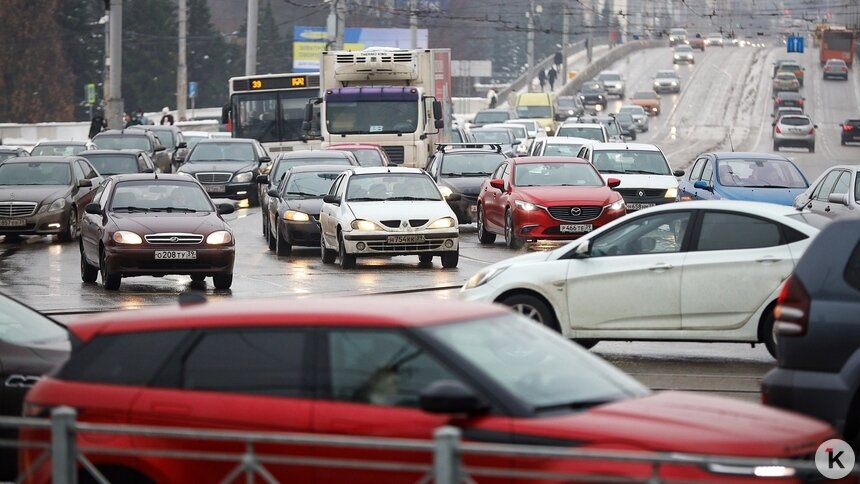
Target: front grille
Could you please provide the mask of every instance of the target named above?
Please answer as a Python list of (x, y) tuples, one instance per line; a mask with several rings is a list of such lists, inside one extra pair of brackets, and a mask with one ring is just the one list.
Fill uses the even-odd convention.
[(426, 240), (426, 242), (402, 244), (391, 244), (384, 241), (371, 241), (366, 244), (370, 250), (382, 252), (400, 252), (423, 251), (437, 250), (441, 248), (444, 240), (438, 239), (433, 240)]
[[(648, 189), (626, 188), (618, 188), (614, 190), (623, 196), (621, 197), (627, 198), (656, 197), (663, 196), (667, 189)], [(642, 195), (638, 194), (641, 190)]]
[(37, 204), (33, 202), (0, 202), (0, 217), (25, 217), (34, 214), (36, 209)]
[(396, 228), (400, 227), (401, 221), (399, 220), (382, 220), (381, 223), (387, 227), (392, 228)]
[[(597, 218), (603, 210), (603, 206), (559, 206), (557, 207), (549, 207), (548, 210), (553, 217), (559, 220), (570, 222), (583, 222), (592, 220)], [(579, 208), (579, 214), (575, 215), (570, 211), (575, 208)]]
[[(400, 220), (382, 220), (381, 223), (385, 226), (391, 228), (396, 229), (401, 227), (402, 221)], [(411, 227), (420, 227), (426, 224), (430, 219), (409, 219), (408, 222)]]
[(384, 150), (392, 164), (401, 164), (405, 161), (404, 146), (382, 146), (383, 151)]
[(182, 233), (157, 233), (143, 236), (148, 244), (162, 244), (183, 245), (200, 244), (203, 240), (203, 235)]
[(226, 183), (230, 181), (233, 175), (232, 173), (218, 172), (202, 172), (196, 174), (197, 179), (202, 183)]
[(430, 219), (410, 219), (409, 222), (410, 226), (415, 227), (420, 227), (426, 224), (429, 220)]

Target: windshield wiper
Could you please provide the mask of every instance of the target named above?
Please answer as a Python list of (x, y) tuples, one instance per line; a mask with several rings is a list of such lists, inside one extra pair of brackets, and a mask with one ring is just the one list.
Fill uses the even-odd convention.
[(485, 172), (464, 172), (459, 174), (462, 176), (468, 177), (477, 176), (487, 176), (491, 175), (491, 173)]
[(601, 173), (609, 173), (622, 174), (627, 173), (626, 171), (610, 170), (607, 169), (605, 170), (602, 169), (598, 171)]
[(425, 197), (402, 196), (397, 197), (391, 197), (387, 200), (396, 201), (438, 201), (437, 199)]
[(111, 211), (117, 211), (140, 212), (145, 212), (153, 210), (151, 209), (141, 207), (131, 206), (125, 206), (123, 207), (111, 207)]
[(748, 188), (780, 188), (784, 189), (793, 188), (803, 188), (801, 187), (792, 187), (780, 185), (749, 185), (745, 187)]
[(385, 201), (386, 199), (370, 197), (353, 197), (355, 198), (350, 198), (346, 200), (349, 202), (356, 202), (373, 201)]
[[(654, 171), (642, 170), (626, 170), (626, 173), (648, 174), (655, 175), (661, 175), (660, 173), (652, 172)], [(669, 175), (667, 174), (661, 174), (664, 175)]]
[(297, 191), (287, 191), (286, 194), (289, 195), (303, 196), (310, 197), (314, 197), (318, 198), (323, 196), (323, 195), (312, 193)]
[(167, 208), (157, 209), (158, 210), (162, 210), (168, 212), (168, 213), (176, 211), (179, 211), (187, 213), (195, 213), (198, 211), (197, 210), (189, 208), (183, 207), (165, 207)]

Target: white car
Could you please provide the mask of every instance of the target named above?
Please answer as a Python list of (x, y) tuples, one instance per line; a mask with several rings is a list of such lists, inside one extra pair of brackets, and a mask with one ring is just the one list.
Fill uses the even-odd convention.
[(460, 299), (503, 303), (589, 348), (601, 340), (674, 340), (764, 343), (773, 355), (775, 351), (773, 308), (782, 285), (819, 229), (807, 222), (817, 215), (797, 212), (794, 208), (758, 202), (722, 201), (694, 201), (656, 207), (625, 216), (566, 245), (550, 252), (536, 252), (498, 262), (473, 275), (460, 291)]
[(525, 156), (528, 154), (530, 147), (530, 139), (528, 136), (528, 128), (520, 124), (516, 124), (507, 122), (506, 123), (490, 124), (484, 126), (484, 128), (502, 128), (509, 129), (516, 140), (520, 142), (515, 148), (515, 154), (518, 156)]
[(555, 134), (556, 137), (572, 137), (589, 139), (593, 141), (604, 142), (608, 141), (609, 135), (604, 125), (598, 122), (586, 122), (580, 121), (581, 117), (576, 117), (571, 120), (567, 120), (561, 124)]
[(532, 140), (539, 138), (547, 137), (547, 134), (545, 130), (538, 121), (531, 119), (511, 119), (502, 124), (513, 124), (522, 125), (526, 127), (529, 139)]
[(629, 143), (596, 143), (582, 146), (578, 157), (591, 161), (605, 179), (611, 177), (621, 180), (621, 184), (615, 189), (624, 197), (628, 213), (634, 211), (676, 201), (678, 182), (677, 178), (684, 175), (684, 170), (677, 170), (673, 172), (661, 150), (653, 144)]
[(576, 157), (583, 146), (594, 142), (590, 139), (573, 137), (555, 136), (540, 140), (536, 140), (534, 144), (534, 149), (531, 151), (530, 156), (561, 156)]
[(393, 167), (356, 167), (346, 171), (335, 180), (329, 193), (324, 198), (320, 214), (322, 262), (331, 264), (339, 259), (341, 267), (346, 269), (355, 267), (357, 257), (417, 255), (422, 263), (429, 263), (434, 256), (440, 256), (443, 267), (452, 268), (457, 266), (459, 258), (459, 239), (457, 218), (448, 203), (459, 195), (453, 194), (446, 200), (429, 174), (417, 168)]
[(715, 46), (724, 47), (724, 39), (721, 33), (711, 33), (706, 37), (705, 42), (706, 46)]

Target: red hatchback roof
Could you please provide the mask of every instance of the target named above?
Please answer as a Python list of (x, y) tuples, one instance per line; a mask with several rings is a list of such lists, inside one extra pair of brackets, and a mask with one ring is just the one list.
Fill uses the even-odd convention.
[(489, 304), (457, 301), (446, 301), (442, 303), (436, 299), (424, 297), (388, 296), (369, 296), (363, 297), (287, 299), (281, 298), (236, 301), (231, 300), (186, 306), (169, 306), (137, 311), (123, 311), (107, 313), (70, 323), (70, 330), (83, 341), (88, 341), (98, 334), (115, 334), (178, 329), (232, 327), (246, 325), (263, 326), (306, 325), (393, 326), (423, 326), (490, 317), (506, 314), (507, 310), (503, 307)]
[(584, 163), (588, 165), (589, 161), (581, 158), (573, 157), (547, 156), (543, 156), (539, 157), (524, 157), (512, 158), (507, 161), (515, 163), (514, 164), (537, 163)]

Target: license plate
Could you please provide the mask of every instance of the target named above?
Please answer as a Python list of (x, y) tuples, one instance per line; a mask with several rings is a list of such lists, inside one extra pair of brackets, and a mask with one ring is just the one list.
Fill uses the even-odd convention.
[(155, 251), (155, 260), (192, 260), (197, 259), (197, 250), (161, 250), (159, 251)]
[(593, 224), (570, 224), (568, 225), (560, 225), (559, 228), (561, 233), (576, 233), (589, 232), (593, 230)]
[(424, 235), (410, 235), (406, 236), (388, 236), (387, 241), (389, 243), (399, 244), (406, 243), (413, 243), (424, 242), (425, 240)]
[(205, 189), (208, 193), (225, 193), (226, 189), (226, 185), (204, 185)]
[(18, 227), (25, 226), (26, 222), (24, 219), (0, 219), (0, 227)]
[(657, 204), (651, 203), (627, 203), (626, 206), (628, 210), (639, 210), (647, 208), (653, 207)]
[(477, 213), (477, 205), (470, 205), (469, 208), (469, 212), (475, 214), (473, 213)]

